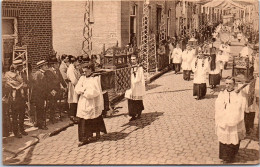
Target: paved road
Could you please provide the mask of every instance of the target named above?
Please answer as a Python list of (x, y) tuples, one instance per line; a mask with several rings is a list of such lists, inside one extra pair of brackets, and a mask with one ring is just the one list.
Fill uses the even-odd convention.
[[(141, 119), (129, 123), (129, 118), (127, 114), (127, 101), (120, 102), (116, 107), (122, 107), (114, 117), (105, 119), (108, 134), (102, 136), (101, 140), (81, 147), (77, 147), (78, 140), (77, 137), (77, 126), (71, 127), (57, 135), (43, 140), (38, 144), (17, 157), (14, 162), (21, 164), (51, 164), (55, 165), (62, 164), (154, 164), (219, 164), (223, 163), (218, 158), (218, 143), (216, 135), (214, 133), (214, 103), (218, 93), (219, 89), (214, 92), (210, 89), (207, 90), (206, 98), (198, 101), (193, 98), (192, 93), (193, 86), (192, 81), (184, 81), (181, 75), (175, 75), (172, 71), (162, 76), (147, 87), (147, 94), (144, 99), (144, 103), (145, 109)], [(242, 141), (239, 153), (236, 159), (236, 163), (257, 164), (259, 157), (259, 143), (253, 135), (247, 139)], [(226, 70), (224, 76), (231, 75), (231, 70)], [(233, 47), (232, 50), (238, 49)]]

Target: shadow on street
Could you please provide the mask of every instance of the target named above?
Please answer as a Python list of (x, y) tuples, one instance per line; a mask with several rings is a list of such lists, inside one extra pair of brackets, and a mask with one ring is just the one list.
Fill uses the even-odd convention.
[(238, 154), (235, 158), (234, 163), (246, 163), (248, 161), (254, 161), (259, 160), (259, 151), (254, 149), (249, 149), (243, 148), (239, 150)]
[(148, 90), (154, 89), (161, 86), (162, 85), (154, 84), (150, 84), (146, 86), (146, 91), (150, 91)]
[(139, 128), (140, 129), (145, 127), (149, 125), (153, 122), (158, 119), (158, 117), (163, 115), (163, 113), (161, 112), (154, 112), (150, 113), (143, 113), (141, 116), (141, 118), (127, 123), (127, 124), (122, 125), (121, 127), (126, 127), (135, 126)]
[[(98, 141), (117, 141), (125, 138), (130, 134), (135, 131), (139, 129), (141, 129), (149, 125), (153, 122), (158, 119), (158, 117), (163, 115), (163, 113), (161, 112), (154, 112), (152, 113), (143, 113), (141, 116), (141, 118), (127, 123), (121, 126), (121, 127), (125, 127), (125, 128), (118, 132), (114, 132), (103, 135), (101, 139)], [(137, 127), (137, 128), (133, 130), (128, 133), (122, 132), (124, 131), (133, 126)]]

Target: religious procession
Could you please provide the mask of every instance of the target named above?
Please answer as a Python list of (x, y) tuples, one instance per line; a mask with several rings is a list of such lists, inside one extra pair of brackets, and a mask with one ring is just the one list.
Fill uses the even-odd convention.
[[(258, 1), (250, 0), (180, 0), (158, 1), (149, 0), (139, 1), (29, 1), (22, 2), (7, 0), (2, 2), (3, 49), (2, 62), (2, 108), (3, 164), (8, 165), (166, 165), (194, 165), (259, 164), (259, 24)], [(36, 12), (27, 6), (34, 7)]]

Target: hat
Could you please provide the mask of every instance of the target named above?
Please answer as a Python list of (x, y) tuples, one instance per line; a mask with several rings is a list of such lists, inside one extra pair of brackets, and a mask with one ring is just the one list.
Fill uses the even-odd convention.
[(13, 61), (13, 65), (15, 66), (19, 66), (24, 64), (22, 60), (23, 59), (17, 59)]
[(36, 63), (37, 67), (40, 67), (48, 63), (46, 62), (48, 61), (42, 60)]
[(71, 55), (68, 56), (70, 64), (71, 63), (75, 63), (73, 62), (77, 61), (77, 58)]
[(49, 59), (49, 64), (53, 64), (58, 63), (58, 59), (55, 57)]

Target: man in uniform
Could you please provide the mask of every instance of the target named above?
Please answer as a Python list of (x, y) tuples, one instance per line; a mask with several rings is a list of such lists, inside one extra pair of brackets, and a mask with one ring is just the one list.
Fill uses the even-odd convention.
[[(47, 88), (47, 97), (49, 102), (48, 104), (50, 111), (50, 119), (52, 123), (54, 123), (56, 122), (55, 117), (55, 112), (57, 108), (57, 100), (59, 100), (62, 92), (61, 89), (61, 88), (66, 89), (66, 84), (62, 77), (62, 76), (58, 68), (59, 68), (59, 64), (57, 58), (53, 57), (55, 58), (51, 58), (49, 62), (50, 66), (50, 68), (45, 72)], [(60, 116), (61, 118), (61, 114), (60, 112)]]
[(32, 92), (32, 99), (36, 100), (35, 101), (36, 110), (37, 114), (37, 125), (39, 129), (47, 130), (48, 129), (46, 125), (46, 117), (45, 102), (47, 93), (46, 90), (47, 90), (46, 87), (47, 85), (46, 80), (45, 73), (48, 69), (47, 61), (43, 60), (37, 62), (38, 71), (35, 74), (33, 80), (34, 78), (34, 86)]

